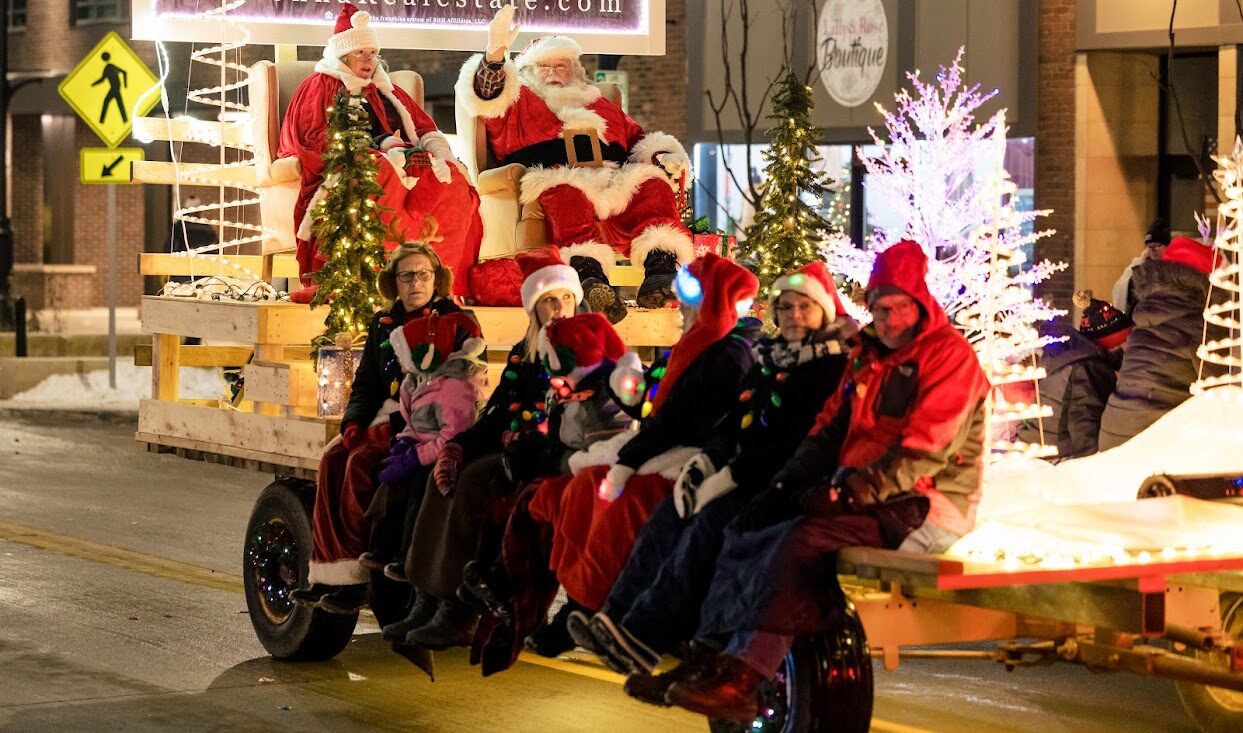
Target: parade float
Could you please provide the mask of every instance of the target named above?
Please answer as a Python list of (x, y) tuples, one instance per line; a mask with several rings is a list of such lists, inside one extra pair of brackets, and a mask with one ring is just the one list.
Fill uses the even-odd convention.
[[(1004, 425), (1039, 418), (1043, 408), (997, 390), (991, 408), (989, 456), (978, 528), (943, 556), (856, 548), (839, 553), (838, 569), (854, 603), (841, 630), (799, 639), (777, 677), (765, 687), (763, 713), (748, 730), (866, 731), (871, 720), (873, 657), (894, 670), (904, 656), (936, 655), (927, 645), (986, 640), (1003, 641), (988, 657), (1010, 668), (1059, 660), (1107, 670), (1173, 678), (1191, 718), (1204, 730), (1236, 730), (1243, 726), (1243, 542), (1231, 530), (1243, 521), (1243, 509), (1228, 502), (1240, 489), (1229, 477), (1243, 474), (1243, 391), (1239, 383), (1239, 167), (1243, 152), (1237, 146), (1216, 174), (1225, 194), (1215, 244), (1226, 255), (1211, 282), (1231, 294), (1230, 305), (1205, 314), (1237, 335), (1232, 340), (1205, 343), (1200, 357), (1226, 364), (1232, 377), (1203, 381), (1197, 394), (1125, 446), (1095, 456), (1051, 465), (1044, 445), (1017, 443)], [(350, 344), (314, 362), (310, 346), (323, 332), (328, 309), (287, 302), (272, 281), (296, 277), (291, 211), (299, 180), (296, 167), (274, 155), (280, 118), (294, 88), (312, 69), (289, 45), (305, 39), (307, 25), (231, 1), (204, 13), (153, 0), (135, 7), (134, 37), (153, 41), (223, 39), (194, 53), (193, 63), (212, 70), (219, 83), (189, 90), (188, 98), (217, 110), (208, 120), (164, 113), (134, 120), (135, 137), (216, 150), (216, 161), (135, 163), (135, 181), (212, 190), (216, 203), (178, 208), (177, 219), (215, 229), (217, 244), (141, 257), (143, 275), (191, 278), (141, 302), (143, 331), (152, 335), (153, 391), (140, 405), (138, 442), (151, 450), (252, 468), (277, 476), (259, 498), (247, 528), (244, 574), (248, 607), (258, 638), (277, 659), (328, 659), (347, 645), (358, 619), (293, 605), (287, 593), (305, 582), (311, 543), (309, 516), (318, 458), (339, 427), (332, 413), (349, 381)], [(914, 187), (945, 194), (923, 205), (939, 210), (936, 217), (912, 217), (933, 229), (903, 233), (927, 244), (947, 309), (970, 336), (995, 385), (1028, 383), (1041, 376), (1028, 357), (1042, 344), (1030, 321), (1055, 314), (1030, 296), (1030, 289), (1058, 265), (1024, 263), (1026, 248), (1043, 234), (1029, 226), (1038, 214), (1014, 211), (997, 149), (994, 175), (936, 180), (934, 171), (952, 171), (967, 147), (992, 145), (1005, 137), (1003, 116), (977, 129), (961, 106), (956, 65), (938, 77), (941, 87), (912, 80), (917, 94), (900, 93), (894, 123), (933, 96), (941, 113), (891, 130), (872, 169), (896, 176), (899, 198)], [(465, 120), (467, 162), (484, 198), (499, 195), (486, 218), (485, 256), (509, 254), (531, 229), (502, 181), (487, 182), (487, 155), (473, 120)], [(549, 26), (579, 36), (587, 52), (662, 53), (663, 3), (651, 0), (629, 29)], [(179, 366), (235, 367), (244, 373), (244, 392), (215, 400), (180, 399)], [(457, 25), (404, 23), (399, 47), (479, 48), (485, 14)], [(633, 311), (618, 328), (630, 346), (669, 346), (680, 334), (675, 311)], [(506, 349), (523, 335), (527, 318), (519, 309), (477, 308), (488, 348)], [(863, 281), (883, 238), (863, 248), (837, 239), (826, 246), (834, 271)], [(275, 60), (241, 66), (235, 52), (249, 41), (277, 44)], [(394, 82), (421, 101), (422, 81), (415, 72), (393, 72)], [(382, 623), (403, 609), (380, 600), (372, 608)], [(636, 286), (638, 274), (622, 270), (614, 284)], [(734, 729), (712, 720), (712, 730)]]

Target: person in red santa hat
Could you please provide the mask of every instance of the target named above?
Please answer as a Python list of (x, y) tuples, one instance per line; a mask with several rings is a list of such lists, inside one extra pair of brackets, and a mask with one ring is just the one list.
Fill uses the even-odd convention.
[[(433, 121), (403, 89), (392, 84), (380, 55), (380, 43), (370, 15), (347, 3), (342, 9), (315, 71), (295, 91), (283, 120), (277, 157), (297, 157), (301, 167), (301, 188), (293, 213), (297, 237), (297, 257), (303, 289), (290, 295), (295, 302), (310, 302), (316, 290), (310, 275), (321, 268), (324, 261), (313, 236), (312, 207), (324, 196), (323, 155), (328, 145), (328, 110), (341, 90), (363, 97), (368, 109), (379, 171), (377, 181), (384, 190), (378, 201), (393, 239), (385, 244), (389, 248), (418, 233), (426, 214), (438, 221), (441, 240), (435, 247), (441, 259), (454, 273), (464, 273), (477, 260), (483, 234), (478, 195), (442, 133), (438, 131)], [(466, 278), (458, 278), (454, 294), (459, 297), (468, 293)], [(407, 156), (417, 146), (423, 153)]]
[[(615, 322), (625, 314), (608, 283), (608, 273), (616, 258), (625, 258), (646, 272), (638, 293), (638, 305), (659, 308), (674, 300), (673, 279), (678, 263), (687, 263), (695, 256), (691, 235), (681, 220), (676, 192), (684, 185), (690, 162), (681, 143), (664, 132), (647, 132), (589, 82), (579, 59), (582, 52), (577, 42), (566, 36), (541, 36), (513, 60), (507, 60), (507, 51), (519, 31), (513, 23), (514, 7), (506, 4), (491, 21), (486, 53), (472, 56), (463, 67), (456, 86), (457, 102), (484, 121), (495, 156), (504, 164), (517, 163), (534, 168), (521, 177), (520, 203), (540, 202), (546, 218), (550, 241), (561, 247), (570, 264), (580, 272), (589, 308), (604, 312)], [(568, 167), (562, 131), (585, 128), (596, 131), (605, 163), (603, 167)]]
[(746, 269), (714, 254), (707, 254), (679, 270), (676, 285), (687, 328), (665, 361), (660, 360), (644, 373), (634, 353), (628, 353), (609, 377), (610, 388), (618, 400), (643, 421), (638, 429), (597, 444), (569, 461), (575, 475), (560, 497), (535, 496), (530, 507), (532, 516), (555, 527), (550, 565), (571, 601), (551, 624), (560, 643), (537, 650), (548, 654), (574, 646), (565, 623), (574, 611), (599, 610), (628, 558), (634, 539), (657, 505), (671, 495), (673, 484), (687, 461), (700, 452), (705, 445), (739, 429), (730, 421), (734, 400), (723, 397), (736, 394), (754, 362), (753, 346), (761, 324), (746, 315), (758, 291), (758, 279)]
[(573, 315), (583, 298), (577, 273), (562, 262), (555, 246), (523, 254), (516, 258), (525, 275), (521, 288), (523, 306), (530, 319), (525, 337), (512, 348), (497, 385), (475, 425), (445, 444), (432, 477), (439, 491), (426, 491), (415, 520), (409, 550), (405, 559), (405, 574), (422, 598), (432, 601), (414, 609), (402, 625), (384, 629), (388, 638), (435, 649), (469, 644), (479, 615), (456, 597), (465, 564), (475, 558), (487, 511), (501, 497), (512, 494), (516, 488), (505, 476), (501, 459), (504, 448), (527, 434), (547, 432), (549, 376), (538, 355), (539, 330), (554, 319)]

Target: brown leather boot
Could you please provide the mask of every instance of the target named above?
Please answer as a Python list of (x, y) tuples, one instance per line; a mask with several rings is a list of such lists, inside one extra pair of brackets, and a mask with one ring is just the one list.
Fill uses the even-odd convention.
[(722, 655), (722, 663), (715, 674), (702, 679), (677, 682), (671, 685), (666, 696), (667, 702), (714, 719), (725, 719), (740, 723), (749, 723), (758, 716), (758, 692), (765, 679), (763, 675), (736, 657)]
[(627, 695), (650, 704), (667, 707), (671, 704), (665, 697), (674, 683), (693, 682), (715, 676), (722, 659), (721, 655), (713, 650), (698, 644), (692, 643), (683, 650), (683, 662), (677, 667), (662, 674), (635, 673), (628, 676), (623, 689)]

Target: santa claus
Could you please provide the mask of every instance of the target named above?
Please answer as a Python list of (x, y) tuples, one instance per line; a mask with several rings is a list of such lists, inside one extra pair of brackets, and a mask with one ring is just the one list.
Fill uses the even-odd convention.
[[(514, 60), (507, 60), (507, 50), (519, 30), (513, 23), (514, 7), (506, 4), (490, 22), (487, 52), (471, 57), (463, 67), (456, 86), (457, 101), (484, 122), (494, 154), (503, 164), (518, 163), (535, 168), (521, 177), (520, 203), (539, 202), (545, 214), (550, 242), (557, 245), (581, 276), (587, 304), (616, 322), (625, 312), (608, 282), (608, 271), (619, 257), (644, 267), (645, 276), (638, 293), (638, 305), (658, 308), (674, 300), (673, 279), (678, 263), (689, 263), (694, 255), (691, 235), (681, 220), (676, 191), (683, 186), (690, 162), (681, 143), (664, 132), (647, 133), (616, 104), (601, 96), (599, 89), (588, 82), (580, 61), (581, 49), (573, 39), (561, 35), (538, 38)], [(603, 167), (570, 167), (562, 131), (589, 129), (599, 138)]]
[[(379, 53), (379, 40), (368, 13), (346, 3), (314, 72), (295, 91), (283, 121), (277, 157), (297, 157), (301, 166), (301, 190), (293, 213), (297, 234), (297, 257), (303, 289), (291, 295), (296, 302), (309, 302), (314, 294), (311, 275), (325, 262), (312, 233), (312, 208), (324, 195), (323, 154), (327, 146), (328, 126), (327, 111), (343, 88), (353, 95), (362, 95), (369, 111), (374, 147), (372, 153), (379, 163), (378, 182), (385, 192), (378, 199), (391, 239), (384, 244), (390, 250), (421, 232), (425, 216), (433, 216), (437, 222), (442, 240), (434, 246), (443, 263), (456, 273), (464, 273), (477, 260), (482, 237), (482, 223), (478, 214), (479, 197), (444, 135), (438, 131), (433, 121), (404, 90), (392, 84)], [(466, 295), (465, 278), (460, 278), (453, 295)]]

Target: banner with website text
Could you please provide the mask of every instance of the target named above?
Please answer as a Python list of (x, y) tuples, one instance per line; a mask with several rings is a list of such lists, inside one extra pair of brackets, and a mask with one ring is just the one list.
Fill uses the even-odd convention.
[[(573, 36), (587, 53), (663, 55), (665, 48), (665, 0), (348, 0), (372, 15), (385, 48), (481, 51), (487, 40), (487, 23), (503, 4), (516, 6), (515, 19), (522, 31), (513, 48), (519, 52), (530, 40), (540, 35), (557, 34)], [(335, 18), (347, 0), (248, 0), (227, 12), (229, 20), (245, 28), (249, 43), (322, 46), (330, 34)], [(201, 14), (222, 5), (218, 0), (132, 0), (133, 39), (206, 43), (235, 39), (241, 31)]]

